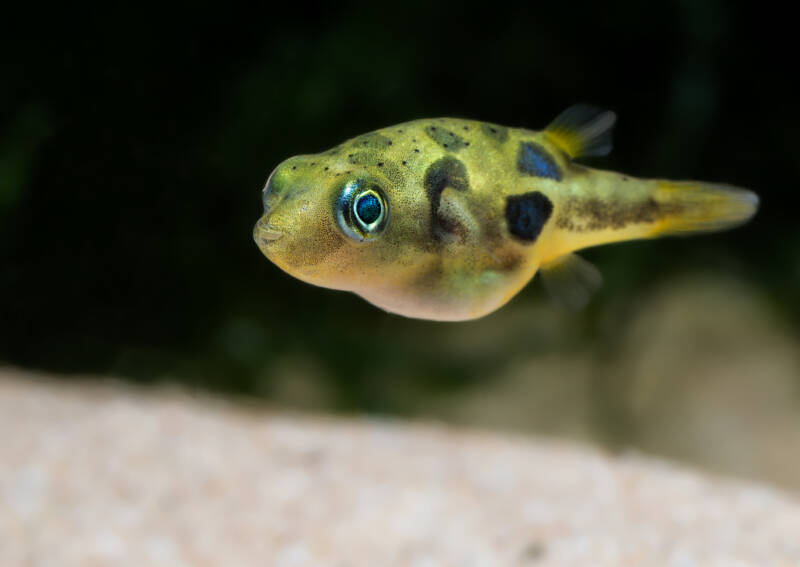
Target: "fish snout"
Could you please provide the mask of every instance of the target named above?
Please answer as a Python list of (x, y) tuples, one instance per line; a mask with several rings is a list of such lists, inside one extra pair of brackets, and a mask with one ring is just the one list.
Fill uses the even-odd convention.
[(268, 244), (277, 240), (283, 236), (283, 232), (271, 225), (269, 221), (271, 208), (269, 202), (273, 196), (272, 186), (277, 168), (271, 172), (271, 173), (262, 191), (262, 196), (263, 214), (257, 222), (254, 228), (253, 233), (254, 239), (260, 248), (265, 248)]
[(263, 247), (279, 239), (283, 236), (283, 232), (270, 224), (269, 219), (268, 208), (265, 213), (257, 222), (254, 228), (253, 235), (255, 240), (259, 247)]

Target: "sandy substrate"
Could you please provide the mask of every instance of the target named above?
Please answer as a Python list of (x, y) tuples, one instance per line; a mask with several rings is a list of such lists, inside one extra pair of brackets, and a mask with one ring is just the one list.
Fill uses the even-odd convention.
[(123, 386), (73, 382), (53, 382), (0, 368), (0, 566), (160, 565), (293, 566), (618, 566), (623, 565), (800, 566), (800, 498), (755, 484), (707, 476), (661, 462), (632, 456), (612, 457), (585, 447), (532, 439), (454, 430), (440, 426), (292, 416), (169, 392), (142, 393)]

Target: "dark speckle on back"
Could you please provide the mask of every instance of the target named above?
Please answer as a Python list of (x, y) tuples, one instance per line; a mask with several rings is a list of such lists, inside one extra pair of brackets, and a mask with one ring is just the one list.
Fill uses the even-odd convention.
[(373, 132), (356, 137), (350, 142), (354, 146), (360, 147), (373, 150), (382, 150), (389, 146), (391, 139), (377, 132)]
[(493, 124), (481, 123), (481, 131), (486, 136), (501, 144), (507, 142), (509, 135), (508, 128)]
[(470, 144), (464, 138), (440, 125), (429, 125), (424, 128), (425, 133), (440, 146), (449, 151), (456, 152)]

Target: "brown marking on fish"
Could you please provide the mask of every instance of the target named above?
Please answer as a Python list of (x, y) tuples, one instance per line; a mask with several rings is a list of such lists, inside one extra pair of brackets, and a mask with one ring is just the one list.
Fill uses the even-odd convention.
[(683, 211), (683, 206), (677, 203), (658, 203), (653, 197), (644, 201), (631, 203), (610, 202), (597, 199), (573, 199), (565, 204), (557, 219), (557, 227), (575, 232), (598, 231), (608, 229), (619, 230), (630, 224), (645, 223), (652, 223), (667, 216), (678, 214)]

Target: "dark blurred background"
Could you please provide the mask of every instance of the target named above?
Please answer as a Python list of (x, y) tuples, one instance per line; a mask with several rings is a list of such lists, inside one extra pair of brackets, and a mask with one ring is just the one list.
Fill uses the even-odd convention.
[[(528, 3), (525, 8), (454, 8), (412, 0), (399, 3), (300, 3), (284, 7), (149, 8), (26, 13), (4, 31), (0, 93), (0, 362), (72, 376), (111, 375), (145, 383), (174, 383), (227, 395), (259, 397), (284, 407), (426, 418), (584, 439), (617, 449), (633, 448), (800, 488), (800, 230), (797, 223), (800, 121), (795, 66), (795, 25), (787, 15), (743, 2), (680, 0), (661, 2)], [(308, 286), (286, 275), (262, 257), (250, 235), (261, 210), (260, 191), (271, 168), (290, 155), (322, 151), (351, 136), (420, 117), (455, 116), (539, 129), (576, 101), (608, 107), (619, 113), (614, 153), (588, 164), (642, 176), (721, 181), (754, 189), (763, 200), (755, 221), (735, 231), (707, 236), (622, 244), (586, 251), (605, 275), (606, 284), (587, 310), (573, 314), (551, 305), (536, 281), (501, 311), (474, 323), (446, 324), (409, 320), (383, 313), (353, 295)]]

